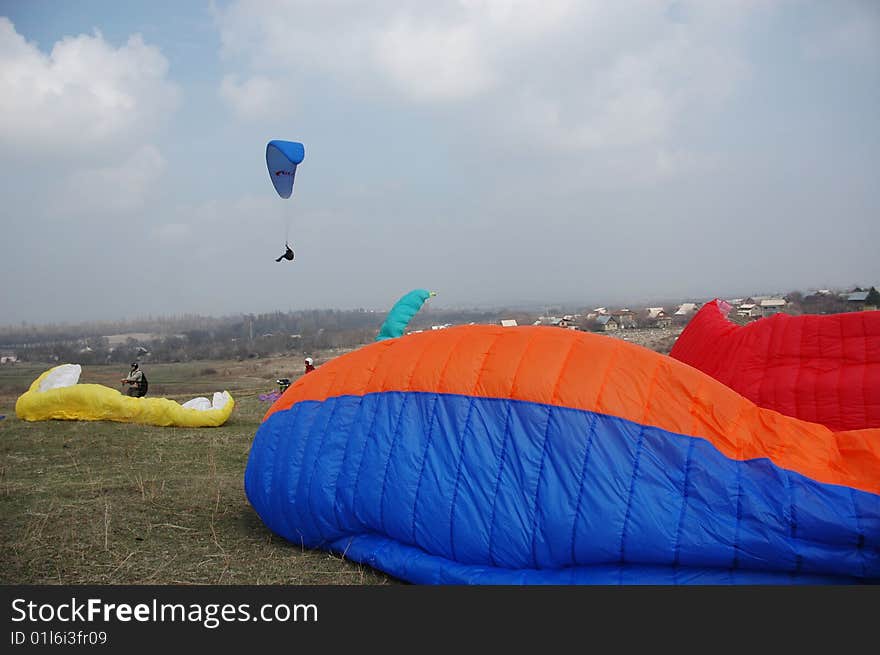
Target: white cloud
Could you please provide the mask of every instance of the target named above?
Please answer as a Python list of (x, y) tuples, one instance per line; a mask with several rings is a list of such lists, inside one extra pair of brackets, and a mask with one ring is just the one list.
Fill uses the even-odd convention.
[(147, 145), (140, 148), (127, 158), (113, 165), (95, 168), (84, 168), (72, 172), (63, 183), (56, 201), (58, 205), (55, 210), (66, 214), (83, 213), (102, 215), (114, 215), (127, 214), (144, 208), (150, 199), (151, 193), (165, 169), (165, 162), (157, 148), (151, 145)]
[(56, 42), (48, 55), (21, 36), (8, 18), (0, 17), (0, 144), (17, 149), (20, 155), (49, 150), (58, 153), (91, 153), (108, 147), (134, 143), (158, 124), (176, 107), (178, 87), (167, 79), (168, 63), (157, 47), (145, 44), (139, 35), (133, 35), (121, 47), (113, 47), (98, 31), (93, 35), (68, 36)]
[(373, 54), (379, 68), (402, 93), (416, 100), (437, 100), (467, 98), (486, 90), (494, 83), (494, 75), (481, 49), (479, 32), (471, 25), (457, 25), (450, 28), (427, 27), (421, 28), (401, 19), (381, 33), (376, 35)]
[(690, 35), (679, 33), (654, 42), (636, 45), (608, 55), (608, 60), (586, 65), (582, 75), (568, 84), (558, 77), (536, 82), (519, 91), (509, 105), (507, 129), (533, 136), (546, 147), (559, 150), (578, 151), (662, 145), (672, 138), (686, 111), (697, 112), (720, 105), (729, 97), (746, 73), (745, 64), (722, 46), (710, 47)]
[(388, 2), (367, 7), (352, 2), (329, 2), (318, 5), (300, 0), (285, 0), (275, 3), (270, 13), (257, 0), (240, 0), (216, 14), (224, 52), (228, 60), (242, 59), (255, 70), (275, 72), (323, 72), (337, 75), (355, 86), (379, 82), (415, 101), (468, 98), (490, 89), (495, 77), (494, 55), (507, 48), (530, 44), (563, 23), (576, 3), (571, 0), (466, 0), (441, 2), (419, 7), (406, 2)]
[(258, 75), (239, 82), (237, 75), (226, 75), (222, 80), (219, 93), (222, 99), (226, 101), (237, 115), (248, 120), (257, 120), (274, 117), (281, 115), (290, 115), (293, 103), (289, 95), (283, 92), (279, 83), (267, 77)]
[[(628, 3), (521, 0), (451, 0), (419, 5), (389, 1), (367, 11), (355, 2), (327, 2), (317, 6), (297, 0), (278, 2), (272, 11), (258, 10), (255, 0), (239, 0), (216, 14), (225, 58), (229, 65), (251, 71), (257, 81), (265, 74), (294, 87), (309, 75), (330, 76), (353, 94), (376, 93), (407, 102), (434, 103), (479, 130), (483, 138), (504, 142), (514, 138), (531, 146), (566, 151), (646, 147), (646, 161), (654, 161), (656, 149), (666, 147), (686, 118), (685, 112), (710, 110), (726, 101), (749, 72), (741, 52), (742, 20), (758, 7), (753, 1), (679, 2), (671, 12), (669, 3), (653, 0), (639, 3), (637, 11)], [(264, 91), (224, 80), (224, 96), (240, 113), (246, 100), (254, 102), (246, 111), (258, 111)]]

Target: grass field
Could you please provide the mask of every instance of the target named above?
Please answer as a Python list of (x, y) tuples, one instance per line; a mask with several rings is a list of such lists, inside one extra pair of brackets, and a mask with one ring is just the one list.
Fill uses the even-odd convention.
[[(297, 378), (301, 370), (301, 357), (256, 360), (145, 365), (150, 382), (150, 396), (165, 396), (180, 401), (226, 389), (234, 396), (237, 405), (229, 422), (218, 428), (182, 429), (104, 422), (53, 421), (28, 423), (15, 418), (14, 401), (48, 365), (19, 364), (0, 369), (0, 440), (0, 584), (397, 584), (382, 573), (334, 555), (301, 549), (269, 533), (248, 503), (243, 491), (243, 475), (251, 442), (268, 404), (258, 400), (258, 394), (274, 390), (276, 377)], [(116, 388), (127, 367), (84, 366), (81, 382), (95, 382)]]

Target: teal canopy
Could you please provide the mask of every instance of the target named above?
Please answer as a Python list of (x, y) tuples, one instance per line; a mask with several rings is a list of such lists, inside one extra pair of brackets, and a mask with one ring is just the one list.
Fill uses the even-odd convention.
[(419, 311), (426, 300), (436, 293), (422, 289), (415, 289), (402, 296), (395, 304), (390, 311), (375, 340), (380, 341), (387, 339), (400, 337), (415, 314)]

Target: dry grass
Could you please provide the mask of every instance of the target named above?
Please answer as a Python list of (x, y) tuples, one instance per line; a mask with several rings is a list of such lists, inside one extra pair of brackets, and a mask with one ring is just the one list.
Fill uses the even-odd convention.
[[(300, 363), (298, 359), (210, 363), (218, 372), (207, 381), (200, 374), (206, 363), (151, 366), (147, 370), (151, 380), (151, 396), (162, 395), (182, 400), (213, 391), (229, 388), (238, 403), (230, 421), (220, 428), (185, 429), (156, 427), (107, 422), (23, 422), (14, 417), (14, 399), (44, 367), (18, 366), (0, 373), (0, 433), (0, 584), (385, 584), (397, 582), (372, 569), (323, 552), (305, 550), (270, 534), (247, 502), (243, 488), (243, 474), (251, 442), (267, 405), (256, 396), (273, 389), (276, 376), (298, 377)], [(116, 367), (86, 367), (82, 381), (114, 385), (122, 375)]]

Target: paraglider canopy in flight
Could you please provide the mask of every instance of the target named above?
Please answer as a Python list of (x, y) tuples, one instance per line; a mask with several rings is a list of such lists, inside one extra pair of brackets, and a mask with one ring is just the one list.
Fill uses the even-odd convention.
[(421, 308), (426, 300), (437, 295), (436, 292), (423, 289), (415, 289), (402, 296), (393, 306), (375, 339), (375, 342), (402, 336), (410, 321)]
[(293, 188), (296, 168), (304, 159), (304, 147), (302, 143), (289, 141), (273, 140), (268, 143), (266, 151), (266, 158), (269, 174), (275, 189), (282, 198), (290, 198), (293, 192)]

